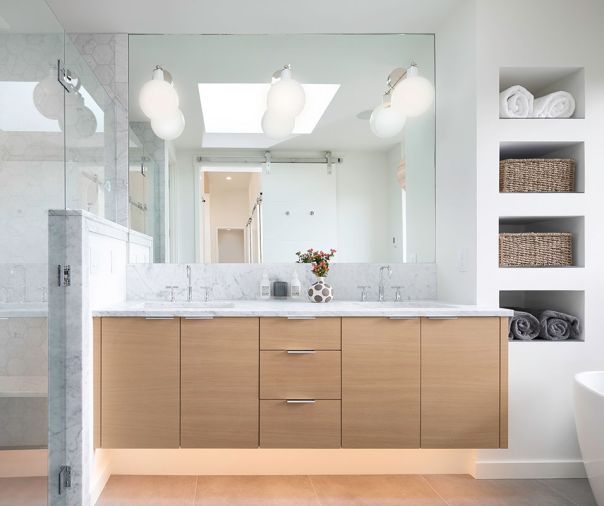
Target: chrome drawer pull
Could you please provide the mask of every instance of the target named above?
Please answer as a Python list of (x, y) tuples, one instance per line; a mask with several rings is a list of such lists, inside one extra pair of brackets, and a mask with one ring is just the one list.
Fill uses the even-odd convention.
[(287, 316), (287, 319), (290, 320), (313, 320), (317, 318), (313, 316), (312, 316)]
[(313, 399), (289, 399), (285, 401), (288, 404), (315, 404), (316, 401)]
[(417, 316), (392, 316), (388, 318), (391, 320), (416, 320), (420, 318)]
[(455, 320), (459, 318), (456, 316), (429, 316), (426, 318), (433, 320)]
[(145, 317), (146, 320), (172, 320), (175, 318), (173, 317)]
[(191, 316), (187, 317), (184, 317), (185, 320), (212, 320), (215, 318), (212, 316)]
[(287, 353), (290, 354), (298, 355), (307, 354), (313, 354), (317, 351), (313, 350), (287, 350)]

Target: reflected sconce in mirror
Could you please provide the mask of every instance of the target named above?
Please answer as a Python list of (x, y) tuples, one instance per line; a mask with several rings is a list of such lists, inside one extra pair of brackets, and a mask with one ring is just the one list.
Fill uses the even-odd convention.
[(84, 98), (81, 92), (81, 81), (67, 69), (63, 68), (59, 59), (56, 67), (52, 66), (49, 69), (49, 74), (36, 85), (33, 91), (33, 101), (36, 108), (45, 118), (57, 120), (60, 130), (65, 132), (66, 127), (69, 135), (77, 139), (89, 138), (97, 131), (97, 121), (96, 117), (90, 108), (86, 106)]
[(434, 101), (434, 86), (429, 80), (419, 75), (417, 64), (413, 64), (406, 69), (402, 68), (394, 69), (387, 78), (386, 88), (381, 104), (374, 109), (370, 118), (370, 128), (377, 137), (384, 138), (390, 138), (399, 134), (404, 128), (407, 118), (419, 116), (428, 110)]
[(139, 95), (139, 104), (143, 112), (151, 121), (151, 126), (154, 133), (160, 138), (164, 140), (173, 140), (179, 137), (184, 130), (185, 124), (185, 119), (183, 114), (179, 107), (179, 96), (174, 87), (171, 74), (158, 64), (153, 71), (151, 80), (146, 82), (141, 89)]
[(267, 108), (262, 118), (262, 131), (269, 137), (273, 139), (282, 139), (291, 135), (295, 125), (295, 118), (304, 110), (306, 99), (304, 89), (292, 76), (291, 65), (288, 64), (278, 71), (274, 73), (272, 83), (267, 93)]

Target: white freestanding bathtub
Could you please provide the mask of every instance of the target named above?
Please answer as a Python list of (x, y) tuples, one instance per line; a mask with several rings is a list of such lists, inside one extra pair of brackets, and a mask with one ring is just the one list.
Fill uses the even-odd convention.
[(598, 506), (604, 506), (604, 371), (590, 371), (576, 374), (574, 388), (575, 416), (578, 438), (589, 481)]

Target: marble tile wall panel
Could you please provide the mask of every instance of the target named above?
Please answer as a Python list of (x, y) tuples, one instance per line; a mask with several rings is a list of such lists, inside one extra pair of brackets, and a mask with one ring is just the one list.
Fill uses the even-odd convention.
[[(203, 292), (201, 287), (210, 286), (211, 297), (216, 300), (252, 300), (258, 298), (259, 285), (263, 272), (267, 272), (271, 281), (280, 280), (290, 282), (294, 270), (298, 273), (303, 289), (311, 284), (315, 278), (307, 264), (192, 264), (192, 279), (194, 299), (200, 300)], [(186, 266), (182, 264), (130, 264), (127, 271), (127, 300), (169, 300), (169, 291), (164, 287), (175, 284), (179, 287), (176, 293), (179, 300), (186, 300), (187, 294)], [(386, 296), (387, 300), (394, 300), (394, 286), (402, 286), (401, 292), (403, 300), (437, 299), (436, 264), (392, 264), (392, 277), (385, 277)], [(360, 285), (370, 286), (368, 293), (368, 300), (378, 300), (379, 269), (382, 264), (352, 263), (333, 264), (326, 280), (334, 287), (334, 298), (340, 300), (358, 300), (360, 296)]]

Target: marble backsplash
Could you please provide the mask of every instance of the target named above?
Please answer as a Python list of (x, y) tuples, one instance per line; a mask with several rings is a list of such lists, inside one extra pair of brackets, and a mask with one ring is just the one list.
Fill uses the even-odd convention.
[[(192, 272), (193, 300), (202, 300), (204, 291), (202, 287), (209, 287), (209, 298), (215, 300), (258, 300), (259, 286), (263, 274), (266, 270), (270, 281), (285, 281), (289, 283), (295, 270), (298, 274), (304, 291), (315, 279), (307, 264), (278, 263), (276, 264), (191, 264)], [(170, 291), (167, 286), (178, 286), (175, 292), (177, 301), (187, 301), (187, 285), (186, 264), (129, 264), (127, 271), (127, 300), (145, 300), (149, 301), (170, 300)], [(385, 276), (385, 292), (386, 300), (394, 300), (394, 286), (400, 286), (403, 300), (437, 299), (437, 276), (435, 264), (390, 264), (392, 268), (392, 277)], [(379, 270), (383, 264), (355, 263), (334, 263), (326, 280), (334, 287), (334, 300), (360, 300), (360, 285), (371, 286), (368, 290), (368, 300), (378, 300)]]

